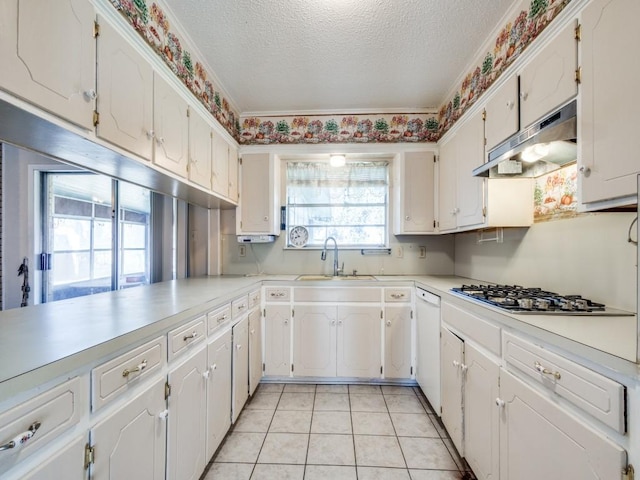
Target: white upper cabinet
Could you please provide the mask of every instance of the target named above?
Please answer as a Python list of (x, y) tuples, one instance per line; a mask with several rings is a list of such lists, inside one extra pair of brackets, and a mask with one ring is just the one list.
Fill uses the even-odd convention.
[(266, 234), (279, 235), (280, 231), (279, 204), (279, 198), (280, 160), (274, 154), (245, 154), (242, 159), (239, 213), (237, 223), (237, 234)]
[(152, 68), (133, 46), (129, 43), (105, 21), (100, 21), (100, 34), (97, 40), (97, 94), (97, 110), (99, 114), (99, 122), (95, 129), (98, 136), (147, 160), (151, 160), (153, 147), (152, 142), (153, 134), (153, 86), (154, 76)]
[(570, 22), (567, 26), (524, 66), (520, 74), (520, 125), (525, 128), (577, 94), (576, 70), (577, 66), (577, 43), (575, 29), (575, 22)]
[(435, 198), (433, 189), (434, 181), (434, 153), (430, 151), (424, 152), (409, 152), (398, 155), (394, 160), (394, 197), (395, 201), (394, 222), (394, 235), (413, 234), (421, 234), (435, 232), (434, 202)]
[(580, 142), (582, 149), (580, 161), (581, 201), (585, 204), (606, 200), (627, 197), (622, 203), (636, 203), (637, 182), (636, 176), (640, 171), (640, 162), (638, 158), (640, 147), (637, 115), (640, 110), (640, 96), (633, 94), (640, 83), (640, 64), (636, 53), (640, 48), (640, 30), (637, 26), (637, 19), (640, 15), (640, 3), (636, 0), (594, 0), (581, 12), (581, 66), (582, 74), (579, 125)]
[(213, 192), (225, 197), (229, 197), (229, 148), (227, 142), (218, 134), (214, 130), (212, 140), (212, 159), (211, 166), (212, 170), (211, 179), (212, 188)]
[(95, 107), (95, 40), (93, 35), (95, 12), (91, 2), (83, 0), (36, 1), (30, 0), (6, 0), (0, 6), (0, 63), (2, 67), (0, 78), (0, 87), (24, 99), (69, 121), (88, 129), (93, 129), (93, 111)]
[(486, 148), (487, 152), (515, 133), (519, 130), (518, 76), (512, 75), (495, 91), (485, 106), (485, 128)]
[(188, 170), (189, 180), (208, 189), (212, 188), (211, 178), (212, 178), (211, 160), (212, 156), (212, 129), (206, 120), (196, 111), (190, 108), (189, 111), (189, 161)]
[(228, 155), (227, 159), (228, 165), (228, 198), (234, 202), (238, 202), (239, 198), (239, 162), (238, 151), (235, 146), (230, 144), (228, 147)]
[(443, 232), (453, 230), (457, 228), (456, 217), (456, 171), (457, 137), (451, 135), (444, 143), (440, 144), (440, 152), (438, 164), (438, 218), (437, 222), (439, 231)]
[(153, 159), (154, 164), (166, 169), (181, 177), (187, 177), (189, 139), (188, 134), (189, 123), (188, 118), (188, 105), (185, 99), (177, 93), (178, 92), (156, 73), (154, 77), (154, 108), (153, 112), (155, 141)]

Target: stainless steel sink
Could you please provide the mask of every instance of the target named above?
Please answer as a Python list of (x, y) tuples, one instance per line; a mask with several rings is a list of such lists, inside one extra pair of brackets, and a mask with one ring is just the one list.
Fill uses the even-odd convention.
[(296, 278), (296, 281), (326, 281), (357, 280), (376, 280), (375, 276), (367, 275), (351, 275), (339, 276), (321, 275), (317, 275), (307, 274), (305, 275), (301, 275)]

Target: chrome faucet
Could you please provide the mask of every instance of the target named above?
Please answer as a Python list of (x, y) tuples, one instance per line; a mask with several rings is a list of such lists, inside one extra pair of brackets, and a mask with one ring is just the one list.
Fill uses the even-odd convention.
[(321, 256), (321, 260), (324, 261), (326, 260), (327, 248), (327, 244), (331, 239), (334, 244), (334, 257), (333, 272), (333, 276), (338, 276), (343, 270), (343, 268), (339, 268), (338, 251), (338, 247), (336, 239), (331, 236), (326, 238)]

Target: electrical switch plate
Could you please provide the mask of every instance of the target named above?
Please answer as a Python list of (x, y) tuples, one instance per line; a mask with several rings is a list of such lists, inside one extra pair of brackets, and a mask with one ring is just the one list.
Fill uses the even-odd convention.
[(245, 257), (246, 255), (246, 246), (244, 245), (239, 245), (239, 249), (238, 253), (239, 257)]
[(426, 247), (422, 246), (420, 246), (419, 249), (419, 258), (426, 258)]
[(394, 249), (396, 258), (403, 258), (403, 247), (401, 246), (396, 246)]

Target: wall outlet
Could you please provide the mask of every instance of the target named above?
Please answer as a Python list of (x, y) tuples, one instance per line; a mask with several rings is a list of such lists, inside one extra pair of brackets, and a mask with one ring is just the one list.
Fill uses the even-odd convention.
[(396, 246), (395, 248), (394, 246), (395, 257), (398, 258), (403, 258), (403, 246)]
[(239, 245), (238, 249), (239, 247), (238, 253), (239, 257), (245, 257), (246, 255), (246, 245)]
[(424, 259), (422, 258), (426, 258), (426, 247), (424, 246), (419, 246), (419, 258)]

